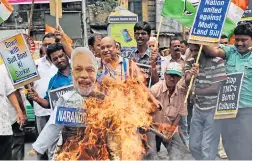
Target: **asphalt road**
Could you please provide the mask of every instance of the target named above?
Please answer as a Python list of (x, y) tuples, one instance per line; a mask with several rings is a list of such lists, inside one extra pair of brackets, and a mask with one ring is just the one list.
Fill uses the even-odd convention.
[[(27, 154), (32, 148), (32, 144), (35, 140), (34, 141), (34, 137), (32, 137), (28, 136), (26, 141), (25, 148), (25, 160), (37, 160), (37, 157), (36, 156), (32, 157), (28, 156)], [(161, 150), (158, 154), (159, 158), (162, 160), (168, 160), (169, 158), (168, 154), (164, 146), (162, 144), (161, 146)], [(187, 158), (187, 160), (194, 160), (194, 159), (190, 157), (191, 158)], [(216, 160), (222, 160), (221, 158), (217, 157)]]

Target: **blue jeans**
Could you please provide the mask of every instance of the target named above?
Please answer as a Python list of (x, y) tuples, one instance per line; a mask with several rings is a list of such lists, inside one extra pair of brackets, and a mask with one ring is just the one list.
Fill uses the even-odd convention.
[(252, 108), (250, 107), (248, 108), (238, 109), (238, 113), (236, 118), (232, 119), (228, 119), (220, 120), (221, 128), (222, 141), (224, 146), (224, 148), (229, 160), (252, 160)]
[(191, 121), (190, 140), (189, 145), (192, 156), (197, 160), (215, 160), (218, 150), (219, 141), (220, 137), (220, 130), (219, 123), (218, 121), (213, 119), (214, 115), (215, 109), (207, 110), (201, 110), (195, 107), (194, 107), (193, 111), (193, 115)]
[(186, 146), (189, 146), (189, 136), (188, 127), (187, 116), (181, 116), (181, 118), (179, 124), (179, 134), (183, 142)]

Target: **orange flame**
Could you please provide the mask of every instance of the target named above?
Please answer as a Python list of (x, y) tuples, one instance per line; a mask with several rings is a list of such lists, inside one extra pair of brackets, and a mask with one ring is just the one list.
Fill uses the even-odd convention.
[(150, 114), (156, 111), (156, 107), (154, 103), (150, 101), (150, 95), (137, 80), (127, 80), (126, 82), (118, 81), (108, 78), (103, 81), (103, 88), (110, 92), (105, 96), (104, 100), (100, 101), (94, 98), (88, 98), (85, 102), (85, 107), (87, 110), (87, 127), (85, 131), (85, 135), (82, 137), (80, 133), (76, 137), (69, 138), (62, 149), (61, 153), (57, 156), (56, 160), (106, 160), (110, 159), (131, 160), (140, 160), (145, 152), (145, 149), (142, 143), (147, 141), (145, 134), (139, 134), (138, 128), (148, 129), (152, 123), (152, 118)]

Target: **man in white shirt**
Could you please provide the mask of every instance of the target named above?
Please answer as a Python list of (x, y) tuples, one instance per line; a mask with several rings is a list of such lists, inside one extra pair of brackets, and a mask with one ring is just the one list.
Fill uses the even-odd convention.
[[(49, 82), (52, 77), (56, 74), (58, 70), (52, 62), (50, 61), (49, 60), (46, 55), (43, 57), (39, 59), (37, 66), (38, 64), (38, 71), (40, 76), (40, 80), (35, 81), (33, 87), (34, 89), (38, 94), (41, 98), (44, 98), (46, 94), (48, 87)], [(36, 118), (36, 121), (38, 133), (40, 133), (46, 124), (49, 119), (51, 113), (51, 109), (46, 109), (42, 107), (36, 102), (34, 100), (34, 110)], [(47, 159), (47, 157), (42, 155), (38, 155), (38, 159), (41, 160)], [(51, 149), (49, 149), (48, 157), (50, 158), (51, 154), (50, 155)]]
[(9, 117), (8, 106), (8, 102), (7, 104), (6, 98), (10, 101), (11, 105), (16, 109), (17, 113), (17, 121), (21, 127), (23, 126), (26, 119), (23, 114), (23, 112), (20, 107), (19, 104), (18, 100), (15, 93), (15, 90), (6, 72), (2, 69), (0, 69), (0, 103), (1, 101), (0, 110), (0, 146), (0, 160), (11, 160), (12, 158), (12, 137), (13, 133), (11, 123), (11, 121)]
[[(23, 160), (24, 158), (24, 151), (25, 137), (25, 133), (23, 130), (23, 129), (18, 122), (17, 111), (12, 105), (6, 96), (6, 100), (8, 107), (9, 117), (11, 122), (13, 134), (12, 139), (12, 159), (15, 160)], [(23, 113), (24, 120), (25, 119), (27, 118), (26, 114), (25, 103), (26, 105), (25, 98), (24, 88), (20, 88), (15, 91), (16, 96), (18, 100), (19, 105)], [(0, 64), (0, 68), (4, 73), (2, 74), (9, 77), (8, 72), (4, 64), (2, 64), (1, 66)]]

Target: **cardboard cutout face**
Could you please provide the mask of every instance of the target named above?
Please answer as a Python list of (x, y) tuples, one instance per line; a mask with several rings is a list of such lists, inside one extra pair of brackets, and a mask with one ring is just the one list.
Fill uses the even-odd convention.
[(96, 77), (96, 69), (94, 64), (91, 63), (94, 62), (94, 61), (91, 55), (88, 54), (78, 53), (73, 57), (72, 63), (74, 64), (72, 64), (73, 70), (72, 68), (73, 83), (76, 90), (83, 96), (87, 96), (93, 91), (95, 87)]

